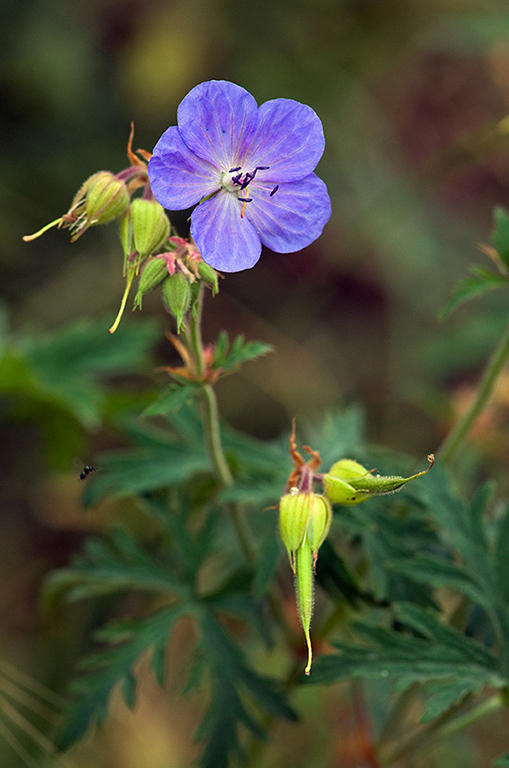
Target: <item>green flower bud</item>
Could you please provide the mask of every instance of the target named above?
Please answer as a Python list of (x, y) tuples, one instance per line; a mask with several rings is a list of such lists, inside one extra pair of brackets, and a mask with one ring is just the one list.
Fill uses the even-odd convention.
[(203, 281), (212, 286), (212, 294), (215, 295), (218, 293), (218, 278), (217, 273), (210, 265), (203, 261), (199, 261), (197, 267), (199, 276)]
[(395, 492), (401, 489), (408, 482), (426, 474), (434, 463), (434, 457), (431, 453), (428, 457), (430, 465), (427, 469), (406, 478), (399, 476), (382, 476), (378, 473), (373, 475), (373, 470), (368, 470), (357, 462), (349, 459), (343, 459), (335, 463), (329, 472), (323, 475), (323, 483), (326, 495), (331, 502), (346, 505), (352, 505), (360, 503), (371, 497)]
[(85, 207), (86, 219), (89, 225), (107, 223), (115, 219), (126, 210), (129, 204), (129, 195), (125, 183), (110, 172), (101, 171), (89, 178), (82, 189), (86, 192)]
[(305, 671), (306, 675), (310, 673), (312, 658), (312, 649), (310, 635), (310, 625), (312, 616), (314, 588), (313, 574), (319, 548), (329, 533), (332, 519), (332, 512), (330, 504), (326, 498), (311, 492), (299, 492), (296, 488), (281, 498), (279, 520), (281, 537), (288, 552), (290, 563), (295, 576), (298, 611), (305, 635), (308, 652), (308, 661)]
[(151, 254), (161, 247), (169, 235), (170, 223), (161, 205), (156, 200), (149, 200), (137, 198), (132, 201), (130, 210), (132, 233), (135, 248), (141, 257), (147, 256)]
[(177, 321), (177, 330), (179, 333), (184, 326), (184, 316), (190, 307), (191, 299), (191, 287), (187, 276), (179, 272), (175, 272), (174, 274), (167, 277), (162, 284), (163, 297), (168, 309), (175, 317)]
[(144, 265), (141, 274), (138, 285), (138, 289), (134, 301), (134, 305), (141, 308), (143, 295), (157, 286), (169, 275), (168, 266), (166, 259), (156, 256), (147, 260)]
[[(279, 522), (281, 538), (288, 552), (291, 566), (295, 574), (295, 552), (301, 543), (307, 529), (310, 513), (311, 501), (312, 493), (292, 493), (286, 494), (281, 498), (279, 508)], [(297, 489), (292, 489), (292, 491), (297, 491)]]

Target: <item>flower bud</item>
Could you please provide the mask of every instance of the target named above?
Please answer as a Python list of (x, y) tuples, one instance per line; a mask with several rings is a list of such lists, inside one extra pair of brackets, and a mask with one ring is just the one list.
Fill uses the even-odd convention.
[(281, 538), (288, 552), (291, 566), (295, 573), (295, 553), (303, 542), (305, 535), (313, 553), (316, 553), (327, 536), (330, 529), (332, 514), (329, 502), (322, 496), (310, 492), (306, 493), (298, 492), (284, 495), (280, 501), (280, 510), (279, 521)]
[(129, 202), (129, 195), (125, 183), (110, 172), (102, 171), (95, 174), (85, 182), (86, 188), (85, 208), (88, 225), (97, 224), (105, 224), (115, 219), (127, 209)]
[(162, 285), (163, 297), (169, 311), (173, 314), (177, 321), (177, 330), (179, 333), (184, 326), (184, 316), (190, 307), (191, 299), (191, 287), (188, 279), (182, 272), (176, 272), (170, 275), (163, 281)]
[(134, 243), (134, 247), (142, 258), (151, 254), (161, 247), (169, 234), (170, 226), (170, 222), (161, 205), (154, 200), (148, 200), (141, 198), (137, 198), (132, 201), (130, 209), (132, 233)]
[(212, 286), (212, 295), (216, 295), (219, 289), (218, 286), (218, 276), (216, 271), (208, 264), (200, 259), (197, 266), (199, 276), (203, 281)]
[(129, 192), (124, 181), (108, 171), (100, 171), (89, 177), (82, 185), (76, 194), (67, 213), (56, 219), (35, 233), (23, 237), (23, 241), (30, 241), (37, 238), (52, 227), (67, 228), (71, 231), (71, 241), (76, 241), (89, 226), (108, 223), (127, 210), (129, 203)]
[(169, 274), (167, 260), (156, 256), (147, 260), (143, 266), (138, 285), (138, 289), (134, 301), (134, 305), (141, 308), (143, 295), (150, 291), (162, 282)]
[(431, 453), (427, 458), (431, 465), (425, 470), (406, 478), (399, 476), (382, 476), (378, 473), (373, 475), (373, 470), (368, 470), (356, 461), (348, 459), (343, 459), (335, 463), (329, 472), (323, 475), (323, 483), (326, 495), (331, 502), (346, 505), (354, 505), (365, 501), (372, 496), (382, 495), (398, 491), (408, 482), (426, 474), (434, 463), (434, 457)]

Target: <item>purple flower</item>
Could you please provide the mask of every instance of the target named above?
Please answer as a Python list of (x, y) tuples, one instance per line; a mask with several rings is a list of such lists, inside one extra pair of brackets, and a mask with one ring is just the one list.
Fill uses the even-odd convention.
[(168, 210), (180, 210), (198, 204), (191, 216), (191, 234), (205, 261), (213, 267), (226, 272), (234, 272), (253, 267), (259, 258), (262, 244), (279, 253), (294, 252), (312, 243), (320, 234), (332, 211), (326, 185), (312, 172), (323, 153), (325, 143), (321, 121), (310, 107), (289, 99), (274, 99), (258, 107), (255, 100), (244, 88), (226, 81), (209, 81), (194, 87), (177, 108), (178, 126), (171, 126), (158, 141), (148, 167), (151, 186), (155, 198)]

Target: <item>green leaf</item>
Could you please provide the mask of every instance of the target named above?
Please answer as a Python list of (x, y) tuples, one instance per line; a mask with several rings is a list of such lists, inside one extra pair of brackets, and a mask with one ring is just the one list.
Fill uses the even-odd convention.
[(200, 385), (194, 382), (187, 382), (173, 385), (165, 392), (153, 403), (146, 408), (141, 414), (142, 417), (165, 415), (172, 411), (174, 411), (189, 403), (198, 393), (200, 389)]
[(338, 556), (329, 540), (327, 538), (322, 544), (316, 564), (316, 581), (336, 603), (340, 599), (344, 599), (354, 607), (358, 607), (362, 601), (373, 602), (373, 597), (362, 590), (359, 583), (342, 558)]
[(199, 473), (208, 473), (210, 465), (203, 445), (199, 448), (189, 447), (176, 441), (167, 440), (166, 444), (154, 441), (150, 446), (98, 456), (98, 463), (101, 469), (87, 487), (85, 497), (85, 504), (94, 504), (106, 497), (117, 498), (135, 494), (144, 494), (172, 486), (181, 484)]
[(264, 355), (273, 350), (272, 346), (258, 341), (245, 341), (242, 335), (236, 337), (230, 347), (228, 336), (223, 330), (219, 335), (214, 352), (214, 362), (213, 367), (215, 370), (220, 369), (222, 373), (230, 373), (236, 370), (244, 363), (248, 361)]
[(97, 633), (97, 638), (107, 643), (108, 647), (88, 657), (80, 665), (83, 672), (87, 674), (74, 682), (70, 691), (76, 698), (68, 707), (64, 724), (57, 738), (57, 746), (63, 750), (67, 749), (84, 736), (90, 726), (102, 724), (107, 716), (109, 699), (115, 687), (120, 684), (122, 695), (127, 705), (132, 708), (136, 701), (136, 680), (134, 674), (135, 664), (147, 651), (151, 651), (151, 665), (157, 681), (162, 685), (165, 677), (166, 649), (173, 629), (178, 620), (187, 611), (183, 606), (176, 604), (167, 607), (143, 620), (113, 622)]
[(305, 442), (315, 448), (319, 448), (323, 467), (329, 467), (344, 456), (357, 457), (364, 447), (364, 439), (365, 419), (363, 410), (357, 405), (353, 405), (343, 410), (333, 411), (325, 414), (321, 422), (305, 426)]
[(220, 625), (209, 611), (200, 611), (200, 620), (202, 635), (201, 651), (207, 661), (210, 672), (211, 688), (211, 698), (205, 717), (196, 734), (196, 739), (206, 739), (206, 745), (199, 764), (206, 768), (228, 768), (230, 757), (242, 755), (238, 731), (241, 724), (260, 738), (264, 736), (264, 729), (248, 712), (243, 700), (246, 695), (264, 710), (276, 716), (296, 721), (296, 715), (288, 705), (277, 683), (269, 678), (260, 676), (247, 666), (239, 649), (233, 644)]
[(177, 594), (186, 597), (189, 591), (175, 576), (174, 571), (165, 559), (155, 553), (148, 552), (125, 531), (117, 528), (112, 534), (109, 541), (90, 538), (85, 542), (84, 554), (75, 558), (71, 568), (61, 569), (52, 573), (47, 581), (44, 596), (44, 606), (49, 609), (63, 592), (69, 601), (75, 601), (100, 595), (112, 594), (132, 589), (165, 594)]
[(484, 590), (477, 582), (475, 578), (461, 567), (448, 560), (430, 555), (418, 554), (410, 558), (395, 560), (387, 563), (387, 567), (421, 583), (436, 586), (451, 586), (474, 601), (482, 604), (484, 597)]
[(507, 505), (502, 513), (496, 523), (496, 533), (494, 557), (495, 579), (502, 604), (507, 605), (509, 601), (509, 558), (508, 553), (509, 531), (509, 505)]
[(156, 338), (157, 326), (153, 323), (127, 324), (115, 334), (108, 334), (106, 321), (83, 321), (55, 333), (47, 334), (34, 339), (26, 339), (20, 343), (19, 349), (31, 367), (40, 392), (57, 399), (72, 411), (85, 426), (96, 426), (100, 420), (100, 411), (104, 396), (101, 379), (106, 375), (120, 374), (145, 367), (150, 362), (146, 352)]
[(498, 253), (503, 263), (509, 267), (509, 216), (506, 210), (500, 206), (496, 206), (493, 211), (494, 223), (494, 228), (491, 234), (491, 242)]
[(458, 306), (466, 301), (483, 294), (491, 290), (508, 284), (509, 280), (507, 276), (487, 270), (477, 265), (473, 270), (475, 274), (469, 277), (464, 278), (459, 282), (445, 305), (442, 309), (439, 314), (440, 319), (443, 319), (452, 313)]
[(409, 603), (394, 605), (399, 621), (422, 636), (409, 635), (377, 625), (358, 622), (354, 625), (355, 631), (366, 641), (366, 645), (339, 642), (333, 643), (340, 653), (320, 657), (313, 668), (312, 682), (330, 683), (350, 677), (373, 678), (401, 678), (408, 684), (413, 681), (424, 682), (451, 678), (474, 681), (476, 685), (482, 683), (501, 684), (497, 660), (479, 644), (442, 624), (433, 612)]
[(387, 563), (406, 557), (410, 558), (417, 552), (437, 544), (436, 536), (430, 529), (428, 519), (414, 507), (412, 513), (397, 516), (390, 514), (386, 498), (374, 498), (361, 505), (341, 509), (335, 518), (354, 535), (360, 536), (369, 565), (369, 587), (378, 601), (393, 601), (410, 600), (426, 605), (433, 605), (429, 585), (418, 584), (405, 574), (396, 572), (387, 568)]
[(461, 702), (468, 693), (478, 693), (485, 683), (485, 676), (483, 671), (477, 676), (473, 675), (470, 677), (465, 675), (459, 679), (445, 680), (443, 679), (438, 682), (430, 683), (426, 684), (424, 690), (426, 698), (426, 704), (425, 709), (420, 721), (422, 723), (428, 722), (438, 717), (452, 707), (461, 703)]
[(441, 465), (435, 465), (434, 470), (428, 477), (424, 490), (424, 494), (430, 514), (434, 517), (438, 526), (446, 535), (451, 545), (461, 556), (465, 570), (471, 574), (483, 590), (483, 603), (487, 599), (492, 606), (498, 601), (495, 596), (495, 580), (494, 569), (487, 543), (484, 522), (485, 511), (493, 491), (491, 483), (480, 487), (474, 496), (470, 505), (467, 505), (452, 492), (448, 473)]
[(255, 570), (252, 588), (254, 598), (260, 600), (267, 594), (275, 576), (278, 565), (281, 559), (281, 547), (275, 525), (273, 530), (268, 532), (261, 543), (259, 550), (260, 554), (258, 560), (255, 565)]
[(401, 603), (396, 606), (396, 611), (402, 623), (409, 626), (416, 632), (421, 634), (442, 649), (448, 648), (453, 652), (458, 660), (462, 659), (494, 672), (498, 669), (498, 663), (495, 658), (484, 646), (442, 622), (435, 611), (424, 609), (412, 603)]
[(493, 768), (509, 768), (509, 753), (506, 754), (496, 759), (493, 764)]

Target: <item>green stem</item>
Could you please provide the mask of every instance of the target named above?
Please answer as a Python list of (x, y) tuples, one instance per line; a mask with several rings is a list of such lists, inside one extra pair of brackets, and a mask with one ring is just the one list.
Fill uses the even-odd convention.
[[(218, 407), (215, 392), (211, 384), (203, 383), (201, 389), (202, 419), (205, 444), (212, 467), (213, 473), (219, 488), (229, 487), (234, 481), (224, 453), (221, 439)], [(203, 288), (202, 286), (189, 315), (188, 347), (194, 363), (197, 380), (203, 379), (205, 372), (205, 366), (201, 328), (201, 323), (203, 303)], [(238, 539), (246, 560), (252, 565), (256, 559), (256, 552), (252, 542), (252, 536), (243, 510), (237, 503), (229, 503), (227, 507)]]
[(488, 361), (480, 383), (475, 400), (469, 408), (453, 428), (440, 447), (437, 454), (444, 463), (450, 462), (455, 456), (460, 446), (485, 406), (491, 394), (497, 378), (506, 362), (509, 355), (509, 323), (504, 334)]
[(438, 741), (462, 730), (504, 704), (503, 696), (498, 693), (462, 714), (463, 705), (449, 710), (427, 726), (425, 726), (396, 749), (381, 761), (383, 765), (392, 765), (404, 757), (411, 758), (418, 752), (422, 752), (435, 746)]
[(420, 683), (413, 683), (400, 694), (388, 718), (383, 727), (378, 740), (378, 750), (382, 750), (397, 737), (398, 732), (400, 731), (410, 709), (421, 688)]

